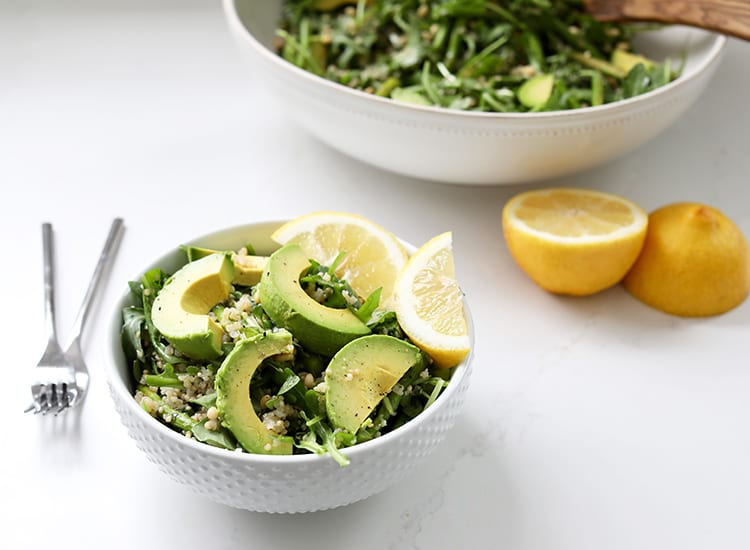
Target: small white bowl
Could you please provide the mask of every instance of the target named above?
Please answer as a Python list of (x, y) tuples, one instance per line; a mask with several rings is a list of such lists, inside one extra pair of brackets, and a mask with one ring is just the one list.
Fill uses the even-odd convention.
[[(384, 490), (401, 480), (436, 449), (454, 423), (462, 407), (470, 378), (472, 353), (456, 368), (447, 387), (431, 407), (403, 426), (379, 438), (345, 449), (351, 464), (342, 468), (331, 457), (313, 455), (269, 456), (235, 452), (217, 448), (189, 439), (168, 428), (145, 412), (134, 400), (131, 370), (125, 359), (121, 345), (122, 308), (133, 303), (129, 290), (119, 300), (111, 314), (109, 330), (107, 373), (111, 395), (122, 422), (135, 443), (158, 468), (178, 483), (213, 501), (241, 509), (278, 513), (308, 512), (338, 507), (361, 500)], [(250, 242), (260, 254), (269, 254), (278, 247), (269, 236), (282, 222), (266, 222), (233, 227), (200, 237), (186, 244), (218, 249), (236, 249)], [(147, 270), (159, 267), (167, 272), (173, 272), (184, 263), (184, 253), (175, 247), (132, 278), (137, 281)], [(467, 309), (472, 347), (474, 338), (470, 315)]]
[(568, 111), (533, 113), (490, 113), (468, 112), (404, 104), (345, 87), (300, 69), (278, 56), (271, 47), (280, 16), (281, 0), (224, 0), (225, 14), (232, 34), (250, 62), (254, 78), (271, 92), (291, 118), (328, 145), (354, 158), (389, 171), (422, 179), (459, 184), (511, 184), (546, 179), (576, 172), (610, 161), (647, 142), (677, 120), (698, 97), (710, 80), (726, 44), (726, 37), (697, 29), (677, 26), (643, 34), (639, 39), (639, 50), (655, 59), (672, 58), (675, 66), (679, 66), (684, 52), (686, 62), (682, 75), (670, 84), (641, 96), (605, 105)]

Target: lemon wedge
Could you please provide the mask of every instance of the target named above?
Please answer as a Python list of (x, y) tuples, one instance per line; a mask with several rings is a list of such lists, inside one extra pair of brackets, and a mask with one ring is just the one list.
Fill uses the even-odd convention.
[(452, 248), (452, 232), (446, 232), (431, 239), (414, 253), (399, 274), (395, 286), (395, 309), (398, 320), (403, 330), (416, 345), (433, 358), (437, 366), (447, 368), (454, 367), (466, 357), (470, 350), (470, 341), (466, 319), (463, 307), (463, 297), (455, 276), (455, 269)]

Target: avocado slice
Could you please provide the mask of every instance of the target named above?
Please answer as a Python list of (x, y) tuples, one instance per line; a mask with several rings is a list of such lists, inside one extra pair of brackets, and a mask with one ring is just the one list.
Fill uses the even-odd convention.
[(220, 325), (208, 316), (208, 312), (218, 303), (223, 302), (229, 294), (234, 273), (234, 265), (230, 257), (224, 254), (212, 254), (187, 264), (170, 277), (155, 298), (152, 309), (152, 320), (155, 327), (169, 342), (175, 348), (183, 354), (193, 359), (206, 360), (214, 359), (221, 354), (223, 331)]
[(184, 251), (186, 255), (189, 262), (214, 254), (224, 252), (220, 250), (212, 249), (201, 247), (185, 245), (180, 245), (180, 249)]
[(637, 64), (642, 64), (645, 69), (651, 69), (655, 64), (655, 62), (641, 55), (632, 53), (621, 49), (616, 49), (612, 52), (611, 59), (611, 63), (626, 74)]
[(304, 347), (316, 353), (330, 357), (350, 341), (370, 333), (370, 329), (348, 309), (338, 309), (327, 307), (317, 302), (304, 291), (299, 280), (310, 267), (310, 262), (298, 244), (292, 243), (284, 246), (271, 255), (261, 278), (259, 290), (261, 304), (268, 315), (276, 325), (288, 329)]
[(410, 368), (425, 361), (420, 349), (402, 340), (391, 336), (376, 334), (357, 339), (344, 346), (332, 359), (328, 366), (325, 374), (326, 388), (326, 411), (333, 426), (355, 433), (376, 407)]
[(406, 88), (396, 88), (391, 92), (390, 96), (393, 100), (405, 103), (415, 104), (416, 105), (431, 106), (432, 104), (425, 96), (414, 90)]
[(220, 253), (226, 253), (230, 254), (234, 263), (235, 272), (233, 280), (234, 284), (245, 286), (253, 286), (259, 282), (268, 257), (249, 254), (245, 255), (240, 255), (233, 251), (224, 251), (193, 246), (182, 246), (182, 248), (191, 262), (209, 255)]
[(217, 405), (223, 425), (230, 430), (242, 447), (249, 452), (259, 454), (292, 455), (293, 443), (281, 440), (265, 426), (256, 413), (249, 396), (249, 388), (253, 374), (265, 359), (271, 356), (287, 352), (292, 345), (292, 334), (283, 330), (278, 332), (268, 332), (240, 341), (225, 358), (217, 372), (215, 380), (215, 386), (217, 394)]
[(232, 257), (235, 269), (235, 274), (233, 279), (233, 283), (245, 286), (252, 286), (259, 283), (266, 265), (268, 261), (268, 257), (264, 256), (250, 255), (241, 255), (236, 253), (232, 253)]
[(541, 109), (549, 100), (552, 93), (554, 82), (554, 76), (551, 74), (539, 74), (523, 83), (518, 90), (518, 99), (523, 105), (531, 109)]

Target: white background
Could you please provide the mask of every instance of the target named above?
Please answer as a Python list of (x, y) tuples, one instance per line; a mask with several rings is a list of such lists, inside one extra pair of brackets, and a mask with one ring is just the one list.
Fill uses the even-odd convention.
[[(5, 512), (0, 520), (2, 548), (272, 548), (447, 549), (475, 547), (519, 549), (747, 549), (750, 543), (750, 303), (715, 319), (680, 319), (651, 310), (617, 287), (584, 300), (550, 296), (533, 285), (513, 263), (503, 242), (499, 213), (515, 192), (544, 185), (588, 186), (628, 196), (649, 211), (667, 203), (692, 199), (719, 207), (750, 236), (749, 45), (733, 39), (709, 89), (680, 122), (644, 147), (607, 166), (556, 181), (513, 187), (448, 186), (401, 178), (349, 160), (299, 131), (244, 65), (227, 32), (219, 2), (163, 0), (128, 2), (0, 0), (0, 231), (3, 255), (0, 284), (5, 312), (0, 321), (7, 377), (0, 483)], [(366, 215), (416, 245), (443, 231), (453, 230), (458, 275), (477, 324), (476, 368), (465, 411), (443, 445), (418, 473), (392, 490), (346, 508), (296, 517), (258, 514), (212, 505), (170, 481), (135, 448), (114, 412), (104, 377), (105, 325), (129, 278), (152, 258), (190, 238), (229, 225), (264, 219), (287, 218), (320, 209), (352, 211)], [(56, 232), (59, 327), (64, 337), (71, 325), (112, 218), (122, 215), (127, 227), (117, 260), (84, 339), (92, 375), (91, 391), (80, 418), (53, 419), (21, 414), (28, 400), (25, 376), (43, 350), (41, 222), (52, 221)]]

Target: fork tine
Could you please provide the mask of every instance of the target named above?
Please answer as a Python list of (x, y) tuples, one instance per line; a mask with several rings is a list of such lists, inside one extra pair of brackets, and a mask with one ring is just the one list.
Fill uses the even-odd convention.
[(24, 413), (28, 413), (37, 410), (39, 405), (38, 402), (39, 395), (35, 386), (32, 386), (31, 391), (31, 402), (28, 407), (24, 411)]
[(56, 415), (64, 412), (72, 406), (73, 387), (75, 387), (68, 384), (64, 384), (65, 390), (64, 392), (60, 409), (55, 413)]
[(49, 384), (45, 386), (46, 390), (44, 394), (45, 399), (43, 403), (43, 409), (42, 414), (46, 414), (51, 411), (56, 401), (56, 395), (54, 389), (54, 384)]
[(52, 383), (47, 386), (48, 390), (46, 396), (47, 394), (47, 406), (43, 414), (54, 413), (60, 405), (59, 392), (58, 387), (61, 385), (56, 383)]
[(57, 383), (59, 384), (53, 384), (53, 388), (54, 392), (53, 394), (54, 398), (53, 401), (54, 405), (50, 408), (50, 412), (57, 416), (65, 407), (64, 386), (66, 385)]
[(43, 391), (42, 387), (35, 401), (35, 405), (34, 414), (45, 414), (47, 406), (47, 394)]
[(58, 414), (66, 405), (67, 400), (66, 399), (67, 384), (63, 383), (60, 383), (53, 385), (55, 392), (55, 400), (57, 407), (55, 414)]
[(74, 386), (69, 390), (68, 395), (68, 406), (71, 408), (75, 406), (77, 401), (78, 401), (79, 393), (76, 386)]
[(31, 404), (26, 408), (24, 412), (32, 412), (35, 414), (43, 414), (52, 413), (56, 416), (66, 409), (71, 407), (78, 400), (79, 392), (74, 377), (73, 376), (69, 382), (63, 378), (45, 383), (37, 382), (33, 385), (31, 390), (32, 396)]
[(24, 412), (32, 412), (35, 414), (39, 414), (41, 407), (40, 402), (41, 396), (40, 389), (38, 385), (33, 385), (31, 390), (32, 396), (31, 403)]
[(44, 386), (45, 390), (43, 395), (44, 395), (43, 409), (42, 414), (47, 414), (52, 408), (56, 400), (56, 396), (54, 388), (54, 384), (48, 384)]
[(59, 414), (68, 406), (67, 395), (67, 383), (61, 383), (56, 385), (56, 407), (53, 412), (56, 417)]

